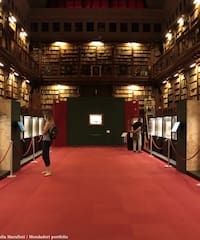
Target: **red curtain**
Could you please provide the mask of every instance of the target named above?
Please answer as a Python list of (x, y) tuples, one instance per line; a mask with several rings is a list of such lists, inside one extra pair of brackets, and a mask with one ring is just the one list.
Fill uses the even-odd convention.
[(144, 1), (142, 0), (137, 0), (137, 8), (144, 8)]
[(56, 1), (52, 0), (48, 0), (47, 5), (47, 7), (54, 8), (143, 8), (145, 7), (144, 2), (144, 0), (101, 0), (58, 0)]
[(74, 1), (72, 0), (68, 0), (66, 1), (65, 2), (65, 7), (68, 8), (74, 8)]
[(130, 131), (131, 123), (131, 119), (134, 117), (138, 117), (140, 113), (139, 110), (139, 101), (137, 100), (131, 100), (133, 101), (129, 101), (125, 102), (125, 131)]
[(136, 0), (129, 0), (128, 3), (128, 8), (136, 8)]
[(104, 8), (109, 8), (109, 1), (107, 0), (101, 0), (101, 7)]
[(77, 8), (82, 8), (82, 1), (80, 0), (74, 0), (74, 7)]
[(66, 146), (67, 144), (67, 102), (60, 102), (58, 103), (54, 103), (53, 106), (53, 114), (55, 123), (58, 129), (58, 134), (56, 138), (53, 143), (54, 146)]
[(125, 0), (121, 1), (119, 1), (118, 4), (119, 8), (127, 8), (127, 4)]
[(93, 0), (92, 3), (92, 8), (100, 8), (101, 6), (101, 1), (99, 0)]

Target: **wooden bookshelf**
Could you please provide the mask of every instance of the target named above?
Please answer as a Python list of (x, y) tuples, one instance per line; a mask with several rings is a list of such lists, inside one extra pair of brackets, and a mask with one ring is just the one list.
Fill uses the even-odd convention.
[(79, 61), (79, 48), (77, 44), (66, 43), (65, 45), (65, 49), (63, 46), (60, 50), (60, 75), (66, 76), (69, 75), (77, 75), (79, 72), (79, 65), (77, 64)]
[(18, 77), (14, 77), (12, 85), (12, 98), (16, 100), (19, 99), (19, 95), (20, 83), (20, 79), (19, 81)]
[(12, 98), (12, 91), (13, 87), (12, 84), (14, 79), (14, 75), (13, 74), (9, 74), (9, 75), (5, 77), (4, 86), (5, 91), (4, 94), (5, 97)]
[(129, 88), (126, 86), (115, 86), (113, 89), (113, 97), (120, 97), (125, 99), (125, 101), (138, 100), (139, 102), (139, 109), (145, 112), (150, 112), (154, 113), (155, 109), (155, 100), (152, 91), (152, 87), (148, 86), (138, 86), (137, 89), (133, 90)]
[(35, 60), (39, 62), (42, 73), (45, 77), (52, 76), (92, 76), (92, 68), (98, 66), (101, 68), (101, 77), (108, 76), (116, 76), (144, 77), (148, 78), (148, 64), (150, 60), (151, 54), (149, 45), (145, 44), (140, 44), (136, 47), (128, 45), (128, 43), (105, 43), (101, 46), (95, 46), (90, 43), (63, 43), (62, 47), (56, 46), (50, 43), (46, 43), (41, 46), (41, 48), (33, 47), (32, 55)]
[(137, 48), (133, 50), (133, 62), (134, 72), (136, 76), (141, 76), (145, 77), (148, 76), (148, 67), (149, 63), (150, 51), (145, 44), (141, 45)]
[(104, 44), (103, 46), (97, 47), (96, 52), (97, 53), (96, 56), (98, 64), (105, 65), (114, 63), (113, 62), (113, 54), (112, 50), (113, 48), (112, 44)]
[(198, 90), (197, 94), (198, 92), (198, 99), (200, 99), (200, 65), (198, 65), (197, 74)]
[(61, 85), (63, 86), (55, 85), (50, 85), (46, 86), (42, 86), (41, 89), (41, 104), (42, 110), (44, 110), (51, 109), (54, 102), (67, 101), (67, 98), (70, 97), (77, 97), (79, 96), (79, 92), (77, 87), (75, 86), (69, 86)]
[(169, 86), (167, 85), (169, 85), (168, 81), (166, 84), (161, 87), (163, 102), (163, 107), (164, 109), (168, 108), (168, 90)]
[(174, 84), (173, 88), (174, 86), (174, 98), (175, 102), (181, 101), (180, 100), (180, 95), (181, 97), (180, 90), (180, 77), (175, 80), (174, 81), (173, 86)]
[(186, 78), (184, 74), (181, 74), (180, 79), (180, 100), (184, 100), (187, 99), (187, 83)]
[(22, 107), (26, 106), (27, 107), (29, 106), (30, 94), (30, 85), (25, 82), (27, 81), (25, 81), (18, 76), (16, 76), (12, 73), (8, 73), (5, 69), (1, 68), (0, 69), (0, 96), (7, 98), (14, 99), (20, 102), (20, 106)]
[(0, 67), (0, 96), (4, 96), (4, 76), (3, 71)]
[(80, 64), (87, 65), (87, 64), (96, 65), (97, 63), (97, 57), (96, 59), (97, 53), (97, 47), (93, 46), (92, 47), (89, 43), (87, 44), (83, 44), (80, 51)]
[(198, 68), (194, 67), (190, 69), (189, 74), (189, 85), (188, 92), (189, 90), (188, 96), (189, 94), (189, 99), (197, 100), (198, 85), (198, 81), (196, 80), (198, 80), (197, 69)]

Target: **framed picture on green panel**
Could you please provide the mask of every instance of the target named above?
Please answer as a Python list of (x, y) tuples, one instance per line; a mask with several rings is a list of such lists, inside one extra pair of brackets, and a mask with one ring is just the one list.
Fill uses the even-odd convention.
[(89, 125), (95, 125), (95, 126), (99, 125), (99, 126), (103, 125), (103, 114), (89, 114)]

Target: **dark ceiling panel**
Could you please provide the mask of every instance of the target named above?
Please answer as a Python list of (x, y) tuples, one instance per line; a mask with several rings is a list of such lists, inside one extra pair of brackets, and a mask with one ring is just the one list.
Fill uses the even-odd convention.
[[(162, 9), (164, 7), (165, 3), (166, 0), (145, 0), (146, 4), (146, 7), (149, 8), (158, 9)], [(38, 0), (40, 1), (32, 0), (28, 0), (30, 5), (30, 7), (35, 8), (45, 8), (48, 4), (48, 0)]]

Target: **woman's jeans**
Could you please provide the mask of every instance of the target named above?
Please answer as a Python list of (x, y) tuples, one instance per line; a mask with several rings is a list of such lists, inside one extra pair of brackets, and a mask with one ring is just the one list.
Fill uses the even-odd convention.
[(43, 141), (42, 144), (42, 156), (46, 167), (50, 166), (50, 153), (49, 155), (50, 151), (51, 141)]

